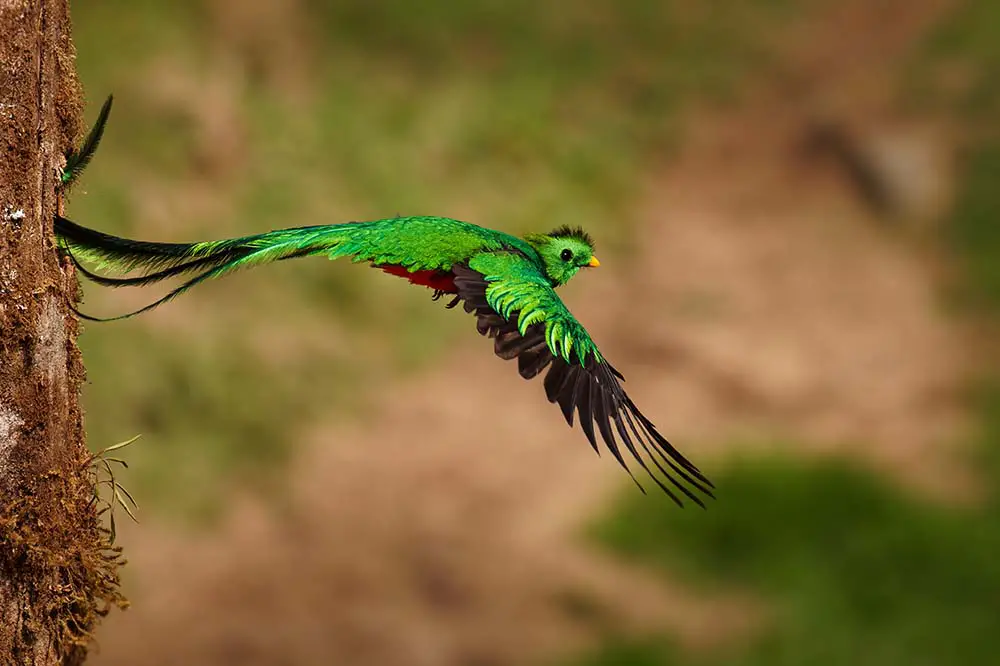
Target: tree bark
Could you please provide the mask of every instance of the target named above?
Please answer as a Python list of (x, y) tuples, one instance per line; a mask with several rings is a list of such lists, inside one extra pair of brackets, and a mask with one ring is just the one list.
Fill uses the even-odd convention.
[(0, 0), (0, 310), (0, 664), (71, 664), (83, 662), (93, 628), (112, 604), (122, 602), (117, 590), (119, 557), (102, 525), (94, 490), (96, 477), (85, 445), (78, 399), (84, 370), (76, 344), (77, 323), (68, 306), (78, 293), (73, 270), (61, 261), (54, 245), (51, 223), (58, 204), (57, 170), (79, 130), (79, 87), (76, 79), (67, 0)]

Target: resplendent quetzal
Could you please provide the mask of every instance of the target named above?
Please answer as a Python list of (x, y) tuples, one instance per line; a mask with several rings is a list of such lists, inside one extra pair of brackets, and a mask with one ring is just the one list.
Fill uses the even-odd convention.
[[(122, 319), (150, 310), (202, 282), (242, 269), (287, 259), (317, 255), (333, 259), (346, 256), (434, 290), (434, 300), (450, 295), (449, 309), (459, 304), (476, 316), (479, 334), (493, 338), (495, 354), (505, 360), (517, 359), (520, 376), (529, 380), (545, 371), (544, 386), (548, 400), (559, 405), (570, 427), (575, 415), (591, 446), (599, 452), (595, 429), (620, 465), (632, 474), (622, 454), (620, 444), (675, 502), (683, 504), (675, 489), (704, 507), (695, 490), (711, 497), (713, 484), (657, 431), (653, 423), (641, 413), (622, 387), (623, 376), (605, 359), (583, 326), (575, 319), (554, 290), (585, 268), (599, 266), (591, 237), (581, 229), (563, 227), (549, 233), (515, 236), (446, 217), (414, 216), (277, 230), (233, 239), (192, 243), (163, 243), (131, 240), (88, 229), (58, 215), (53, 223), (60, 246), (86, 278), (106, 286), (140, 286), (181, 275), (189, 278), (161, 299), (135, 312), (106, 320), (80, 315), (95, 322)], [(82, 149), (68, 154), (62, 182), (69, 186), (96, 151), (110, 109), (110, 97)], [(141, 272), (134, 277), (111, 277), (97, 274), (83, 266), (83, 262), (120, 273)]]

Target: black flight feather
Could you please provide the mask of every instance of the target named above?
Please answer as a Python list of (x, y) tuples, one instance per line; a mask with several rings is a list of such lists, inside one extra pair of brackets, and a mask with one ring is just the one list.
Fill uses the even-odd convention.
[[(575, 415), (579, 414), (579, 424), (591, 446), (599, 453), (598, 434), (617, 461), (642, 488), (625, 461), (622, 447), (673, 501), (682, 506), (682, 499), (672, 488), (704, 508), (704, 502), (694, 491), (713, 497), (713, 484), (660, 434), (650, 420), (641, 413), (620, 385), (624, 378), (611, 364), (589, 355), (582, 364), (574, 358), (571, 363), (553, 355), (546, 345), (544, 323), (532, 324), (522, 337), (516, 326), (520, 312), (512, 312), (508, 321), (489, 306), (485, 296), (487, 284), (482, 274), (461, 264), (453, 267), (456, 289), (466, 311), (477, 315), (477, 332), (494, 340), (495, 355), (508, 360), (518, 358), (518, 371), (526, 379), (531, 379), (547, 368), (543, 383), (548, 401), (558, 404), (568, 424), (572, 427)], [(561, 235), (579, 235), (576, 229), (558, 230)], [(653, 460), (653, 467), (648, 464), (647, 459)]]

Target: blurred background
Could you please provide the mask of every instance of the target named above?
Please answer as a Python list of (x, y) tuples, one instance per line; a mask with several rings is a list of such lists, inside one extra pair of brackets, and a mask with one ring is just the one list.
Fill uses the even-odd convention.
[[(231, 276), (135, 320), (84, 328), (86, 430), (95, 450), (138, 434), (123, 481), (140, 502), (140, 525), (118, 518), (131, 610), (113, 613), (100, 629), (95, 664), (610, 665), (992, 664), (1000, 647), (1000, 385), (992, 372), (1000, 297), (1000, 3), (990, 0), (529, 1), (109, 0), (73, 3), (74, 34), (91, 123), (106, 93), (117, 97), (102, 149), (69, 203), (70, 217), (95, 228), (148, 240), (194, 241), (296, 226), (412, 214), (446, 215), (517, 233), (581, 224), (595, 235), (603, 268), (571, 282), (562, 296), (625, 375), (634, 400), (719, 487), (707, 512), (639, 494), (608, 456), (598, 458), (545, 399), (541, 383), (525, 383), (476, 335), (471, 317), (430, 302), (430, 292), (351, 263), (300, 260)], [(85, 288), (84, 309), (95, 315), (118, 314), (152, 301), (156, 292)]]

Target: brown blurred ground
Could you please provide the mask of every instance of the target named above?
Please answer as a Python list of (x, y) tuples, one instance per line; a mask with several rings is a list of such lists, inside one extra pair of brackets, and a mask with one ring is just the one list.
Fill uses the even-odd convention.
[[(958, 394), (967, 364), (967, 335), (941, 315), (937, 297), (938, 260), (896, 215), (933, 218), (937, 200), (899, 204), (888, 211), (872, 207), (844, 159), (802, 150), (821, 125), (853, 137), (914, 137), (944, 198), (950, 181), (948, 129), (899, 117), (886, 94), (902, 55), (943, 10), (945, 2), (858, 2), (823, 5), (785, 35), (774, 35), (779, 63), (765, 80), (746, 82), (745, 102), (737, 112), (691, 111), (680, 154), (649, 178), (634, 261), (587, 275), (566, 290), (570, 305), (629, 379), (629, 391), (683, 450), (710, 473), (725, 453), (717, 442), (808, 441), (816, 453), (857, 456), (911, 487), (950, 501), (967, 499), (976, 479), (944, 443), (957, 441), (964, 422)], [(668, 625), (690, 645), (715, 644), (751, 630), (767, 617), (767, 608), (742, 594), (699, 599), (680, 581), (670, 584), (605, 558), (583, 542), (578, 531), (624, 482), (611, 458), (599, 460), (543, 399), (541, 387), (526, 385), (474, 335), (469, 321), (469, 339), (441, 367), (387, 388), (377, 409), (353, 426), (310, 423), (302, 433), (308, 444), (288, 474), (286, 497), (235, 498), (221, 528), (201, 537), (150, 524), (125, 529), (134, 607), (110, 619), (101, 637), (98, 664), (515, 664), (594, 642), (608, 626), (635, 631)], [(488, 421), (499, 398), (516, 420)]]

